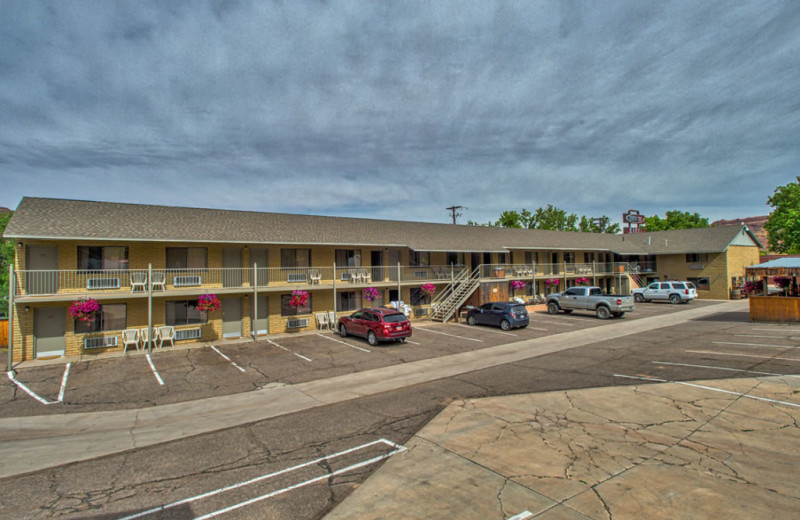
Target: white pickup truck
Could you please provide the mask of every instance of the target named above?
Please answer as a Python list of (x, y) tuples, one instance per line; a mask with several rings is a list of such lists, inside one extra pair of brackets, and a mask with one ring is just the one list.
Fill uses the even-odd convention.
[(621, 318), (628, 312), (634, 310), (634, 298), (629, 295), (605, 295), (600, 287), (579, 286), (570, 288), (563, 292), (549, 295), (546, 300), (548, 313), (555, 314), (561, 311), (569, 313), (575, 310), (594, 310), (598, 319), (607, 319), (611, 316)]

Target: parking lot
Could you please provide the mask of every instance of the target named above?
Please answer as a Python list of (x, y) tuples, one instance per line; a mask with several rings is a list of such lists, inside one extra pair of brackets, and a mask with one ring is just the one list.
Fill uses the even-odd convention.
[[(386, 343), (373, 347), (360, 338), (342, 338), (332, 331), (277, 336), (255, 341), (202, 344), (153, 351), (152, 355), (130, 351), (127, 355), (68, 362), (28, 362), (17, 367), (16, 372), (0, 384), (0, 417), (98, 411), (152, 406), (249, 391), (271, 384), (294, 384), (399, 364), (614, 323), (597, 320), (591, 312), (551, 315), (541, 311), (532, 313), (530, 327), (506, 332), (494, 327), (470, 326), (465, 323), (415, 323), (413, 336), (404, 344)], [(653, 303), (637, 305), (636, 311), (627, 315), (623, 320), (635, 320), (715, 303), (697, 301), (688, 306)]]
[[(391, 391), (370, 391), (365, 384), (364, 396), (256, 422), (224, 423), (228, 428), (2, 480), (11, 498), (4, 512), (26, 518), (61, 516), (84, 519), (90, 509), (104, 512), (99, 518), (117, 518), (153, 510), (145, 518), (194, 518), (201, 513), (228, 518), (321, 518), (385, 462), (399, 456), (413, 435), (454, 399), (542, 393), (558, 390), (704, 380), (703, 388), (692, 388), (714, 402), (716, 395), (741, 400), (787, 408), (798, 405), (796, 395), (800, 354), (800, 326), (750, 323), (745, 302), (720, 306), (720, 312), (712, 312), (720, 303), (699, 301), (688, 305), (642, 304), (622, 320), (600, 321), (590, 313), (534, 314), (529, 328), (509, 331), (458, 324), (417, 324), (410, 343), (370, 347), (364, 340), (340, 337), (328, 331), (260, 341), (154, 352), (151, 359), (164, 384), (160, 385), (144, 355), (73, 362), (64, 385), (65, 364), (19, 368), (18, 379), (43, 394), (47, 401), (56, 401), (63, 389), (63, 403), (44, 404), (6, 382), (8, 397), (2, 412), (9, 416), (139, 407), (235, 393), (277, 385), (294, 385), (372, 370), (415, 362), (414, 369), (449, 364), (454, 357), (523, 342), (531, 352), (515, 360), (421, 383)], [(726, 379), (764, 377), (780, 373), (787, 384), (783, 391), (762, 395), (756, 387), (733, 395)], [(671, 326), (659, 326), (662, 316), (667, 323), (674, 313), (703, 309), (711, 312)], [(567, 336), (583, 339), (545, 352), (538, 350)], [(103, 388), (90, 392), (85, 388), (99, 385), (91, 376), (97, 370)], [(590, 329), (602, 327), (593, 339)], [(648, 319), (636, 332), (637, 321)], [(630, 329), (622, 335), (613, 337), (622, 328)]]

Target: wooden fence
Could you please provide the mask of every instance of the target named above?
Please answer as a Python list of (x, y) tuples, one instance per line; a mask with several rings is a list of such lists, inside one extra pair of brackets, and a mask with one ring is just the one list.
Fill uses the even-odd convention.
[(6, 319), (0, 319), (0, 347), (4, 347), (8, 346), (8, 331), (9, 321)]

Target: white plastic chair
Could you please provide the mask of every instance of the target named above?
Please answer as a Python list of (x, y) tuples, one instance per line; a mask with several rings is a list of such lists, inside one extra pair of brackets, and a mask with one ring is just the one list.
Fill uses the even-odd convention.
[(362, 282), (366, 283), (370, 283), (371, 281), (371, 273), (366, 269), (361, 269), (359, 275)]
[(330, 325), (328, 319), (327, 313), (316, 313), (315, 315), (317, 322), (318, 329), (326, 329), (324, 328), (330, 329)]
[[(146, 347), (149, 342), (151, 341), (148, 335), (148, 328), (146, 327), (140, 329), (140, 338), (142, 346)], [(153, 336), (152, 340), (154, 347), (158, 341), (159, 331), (159, 327), (153, 327)]]
[(152, 276), (151, 285), (154, 291), (158, 286), (163, 291), (165, 291), (165, 282), (166, 280), (165, 273), (161, 272), (154, 272)]
[(175, 331), (173, 326), (162, 326), (155, 329), (157, 333), (158, 348), (163, 348), (163, 343), (168, 341), (174, 348)]
[(143, 292), (147, 290), (146, 288), (147, 278), (147, 273), (143, 272), (132, 272), (130, 278), (131, 292), (135, 292), (137, 288), (141, 289)]
[(139, 338), (140, 340), (139, 330), (135, 329), (126, 329), (122, 331), (122, 339), (124, 346), (123, 352), (126, 352), (128, 347), (132, 345), (136, 348), (137, 352), (139, 349)]
[(309, 271), (310, 282), (312, 285), (315, 284), (320, 284), (321, 280), (321, 275), (319, 270), (317, 269), (313, 269)]
[(337, 326), (337, 323), (338, 319), (336, 313), (333, 311), (328, 311), (328, 323), (331, 330), (335, 330)]

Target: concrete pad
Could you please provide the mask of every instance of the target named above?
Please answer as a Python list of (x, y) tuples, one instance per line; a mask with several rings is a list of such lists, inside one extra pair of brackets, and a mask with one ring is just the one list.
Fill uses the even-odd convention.
[[(454, 402), (412, 439), (409, 453), (392, 458), (326, 518), (416, 518), (505, 519), (529, 510), (530, 518), (655, 519), (709, 519), (796, 518), (800, 507), (800, 482), (794, 476), (800, 461), (800, 431), (797, 420), (800, 402), (796, 381), (783, 377), (611, 387), (471, 400)], [(522, 501), (500, 509), (486, 497), (498, 497), (498, 484), (505, 479)], [(756, 400), (746, 396), (760, 397), (774, 401)]]

